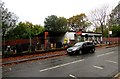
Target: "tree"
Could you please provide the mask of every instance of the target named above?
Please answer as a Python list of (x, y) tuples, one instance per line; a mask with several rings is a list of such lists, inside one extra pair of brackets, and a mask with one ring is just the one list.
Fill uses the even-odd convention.
[(0, 1), (0, 21), (1, 19), (0, 23), (0, 27), (2, 30), (0, 30), (1, 31), (2, 31), (2, 33), (0, 32), (1, 37), (2, 35), (2, 42), (3, 40), (2, 44), (3, 45), (2, 48), (3, 50), (2, 51), (4, 54), (5, 46), (5, 41), (5, 37), (8, 31), (14, 28), (18, 19), (18, 17), (13, 13), (11, 11), (10, 13), (6, 7), (5, 9), (4, 2)]
[(64, 32), (68, 30), (67, 25), (67, 19), (63, 17), (59, 17), (57, 21), (57, 25), (59, 29), (59, 30)]
[[(103, 37), (108, 37), (108, 29), (106, 28), (107, 29), (103, 29)], [(101, 27), (97, 27), (95, 30), (96, 34), (97, 33), (101, 32), (102, 28)]]
[(52, 16), (48, 16), (47, 19), (46, 17), (44, 22), (45, 26), (44, 24), (46, 30), (51, 31), (67, 31), (67, 22), (66, 18), (62, 17), (58, 17), (55, 15), (50, 15)]
[(111, 26), (115, 26), (113, 25), (118, 26), (120, 26), (120, 1), (117, 6), (113, 9), (110, 15), (109, 24)]
[(120, 37), (120, 26), (114, 26), (111, 28), (112, 32), (112, 36), (115, 37)]
[(7, 33), (9, 30), (14, 28), (18, 19), (18, 17), (13, 13), (11, 11), (10, 13), (6, 7), (5, 9), (4, 2), (0, 1), (0, 8), (1, 16), (3, 17), (1, 17), (2, 31), (2, 37), (4, 38)]
[(107, 12), (108, 6), (104, 6), (98, 9), (96, 9), (91, 12), (90, 18), (89, 18), (91, 22), (95, 27), (95, 28), (100, 27), (101, 28), (100, 32), (102, 33), (103, 36), (103, 30), (104, 32), (103, 28), (104, 29), (106, 25), (106, 21), (108, 14), (107, 16)]
[(11, 40), (23, 38), (28, 38), (29, 36), (29, 32), (28, 34), (29, 28), (27, 28), (25, 23), (19, 22), (21, 23), (18, 23), (14, 29), (9, 30), (7, 34), (6, 35), (7, 40)]
[(68, 24), (68, 25), (70, 29), (75, 31), (83, 29), (81, 30), (85, 31), (87, 28), (87, 27), (91, 25), (92, 24), (88, 21), (87, 16), (83, 13), (80, 14), (75, 16), (73, 16), (68, 19), (67, 18)]
[(6, 34), (6, 38), (9, 40), (18, 39), (27, 39), (31, 37), (35, 37), (34, 36), (39, 34), (40, 33), (44, 31), (44, 27), (43, 27), (40, 25), (33, 25), (32, 23), (28, 22), (19, 22), (14, 29), (12, 29)]
[(45, 29), (43, 26), (39, 25), (35, 24), (37, 25), (33, 25), (31, 32), (32, 32), (32, 37), (33, 37), (43, 32)]
[(120, 37), (120, 1), (117, 6), (111, 11), (110, 18), (108, 23), (109, 25), (109, 29), (112, 30), (112, 34), (113, 32), (112, 36), (115, 37)]

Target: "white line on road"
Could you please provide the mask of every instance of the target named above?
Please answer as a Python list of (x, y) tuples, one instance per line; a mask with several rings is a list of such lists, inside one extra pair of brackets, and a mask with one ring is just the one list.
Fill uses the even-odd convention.
[(117, 62), (109, 60), (105, 60), (108, 62), (109, 62), (113, 63), (118, 64)]
[(117, 78), (120, 74), (120, 73), (119, 73), (115, 75), (114, 78)]
[(9, 68), (10, 72), (12, 69), (13, 68)]
[(69, 76), (73, 78), (77, 78), (75, 76), (70, 74)]
[(101, 70), (104, 68), (97, 66), (92, 66), (98, 69), (102, 69)]
[(43, 63), (39, 62), (37, 63), (41, 64)]
[(96, 56), (98, 57), (110, 54), (114, 53), (116, 52), (111, 52), (107, 53), (98, 55)]
[(40, 72), (41, 72), (53, 69), (60, 67), (61, 67), (72, 64), (79, 62), (84, 61), (84, 59), (80, 60), (79, 60), (67, 63), (59, 65), (52, 67), (40, 70)]

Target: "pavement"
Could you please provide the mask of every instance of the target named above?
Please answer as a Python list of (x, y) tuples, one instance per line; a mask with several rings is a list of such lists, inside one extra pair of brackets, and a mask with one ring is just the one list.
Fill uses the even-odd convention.
[(4, 65), (15, 63), (19, 63), (33, 60), (42, 59), (53, 57), (60, 56), (67, 54), (66, 52), (61, 52), (59, 53), (47, 55), (49, 54), (47, 54), (40, 56), (33, 57), (29, 58), (25, 58), (17, 60), (10, 60), (2, 62), (1, 64)]

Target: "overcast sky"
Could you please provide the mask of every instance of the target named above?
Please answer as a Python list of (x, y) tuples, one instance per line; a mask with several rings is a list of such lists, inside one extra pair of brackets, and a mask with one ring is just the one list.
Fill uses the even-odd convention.
[(90, 11), (100, 7), (104, 5), (108, 5), (110, 9), (112, 9), (118, 4), (119, 0), (3, 0), (1, 1), (5, 2), (5, 7), (9, 9), (9, 11), (13, 12), (19, 17), (19, 21), (29, 21), (33, 23), (34, 24), (39, 24), (43, 25), (44, 23), (45, 18), (50, 15), (53, 15), (62, 16), (66, 18), (73, 17), (71, 16), (76, 15), (81, 13), (85, 13), (87, 16), (90, 12)]

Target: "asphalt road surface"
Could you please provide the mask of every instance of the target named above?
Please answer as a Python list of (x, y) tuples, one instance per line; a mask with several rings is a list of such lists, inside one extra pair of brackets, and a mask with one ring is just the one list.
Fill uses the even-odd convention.
[(118, 74), (118, 53), (119, 47), (117, 46), (118, 47), (104, 48), (106, 47), (101, 48), (97, 48), (95, 53), (91, 53), (80, 55), (71, 56), (67, 55), (64, 56), (51, 58), (43, 60), (39, 60), (28, 62), (26, 62), (14, 65), (8, 66), (3, 67), (2, 70), (2, 76), (5, 77), (69, 77), (73, 78), (82, 77), (113, 77), (117, 72)]

